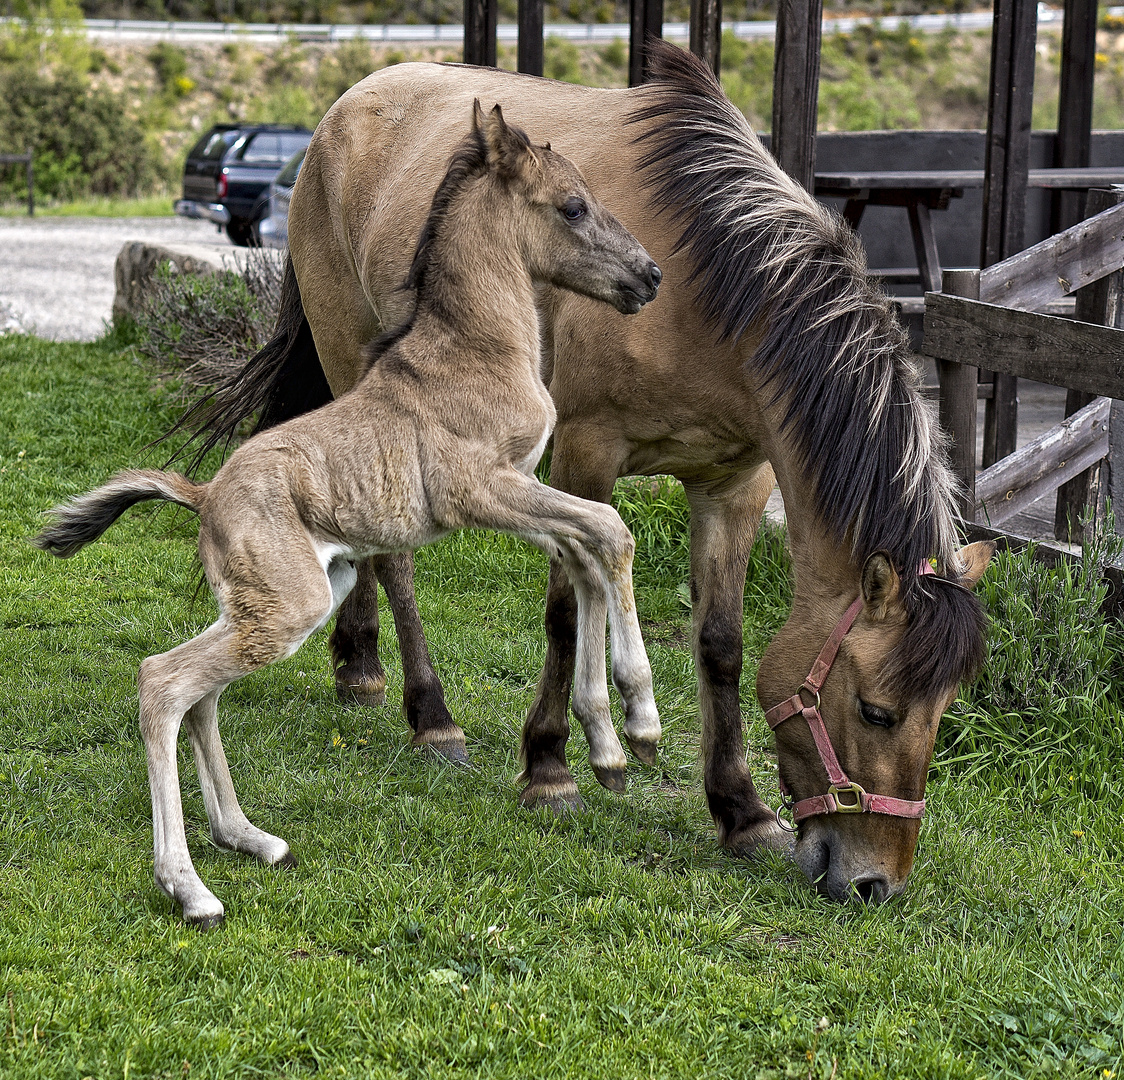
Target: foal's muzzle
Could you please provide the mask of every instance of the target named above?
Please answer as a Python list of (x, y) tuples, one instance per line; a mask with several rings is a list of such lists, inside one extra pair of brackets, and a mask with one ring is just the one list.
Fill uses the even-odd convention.
[(626, 314), (635, 314), (646, 304), (655, 299), (662, 279), (662, 272), (656, 263), (649, 260), (646, 266), (635, 272), (635, 281), (621, 284), (619, 293), (620, 299), (619, 309)]

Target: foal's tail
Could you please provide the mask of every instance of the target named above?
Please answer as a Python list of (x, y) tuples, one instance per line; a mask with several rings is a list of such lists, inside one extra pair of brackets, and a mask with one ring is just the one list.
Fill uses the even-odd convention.
[(331, 402), (333, 396), (322, 369), (305, 312), (291, 257), (286, 256), (279, 309), (273, 336), (231, 379), (191, 406), (160, 441), (185, 432), (190, 434), (166, 464), (185, 458), (184, 468), (192, 474), (210, 450), (217, 446), (227, 448), (247, 419), (257, 416), (251, 435)]
[(151, 470), (127, 470), (120, 473), (103, 486), (59, 506), (52, 511), (55, 521), (30, 541), (34, 546), (62, 558), (70, 557), (86, 545), (100, 537), (128, 508), (141, 501), (160, 499), (170, 501), (197, 512), (206, 485), (196, 484), (180, 474)]

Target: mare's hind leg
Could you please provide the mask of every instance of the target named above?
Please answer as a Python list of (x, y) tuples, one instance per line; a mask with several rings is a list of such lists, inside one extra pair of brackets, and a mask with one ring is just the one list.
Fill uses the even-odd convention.
[(253, 826), (242, 811), (234, 789), (218, 728), (217, 705), (221, 689), (205, 696), (189, 709), (183, 720), (192, 745), (212, 838), (219, 847), (252, 855), (271, 865), (295, 866), (296, 861), (285, 841)]
[(775, 815), (758, 795), (745, 760), (744, 734), (739, 697), (743, 647), (742, 630), (745, 582), (749, 555), (773, 481), (772, 469), (765, 465), (755, 472), (715, 483), (683, 482), (691, 508), (691, 539), (690, 544), (693, 639), (700, 700), (705, 791), (721, 844), (737, 854), (748, 854), (761, 846), (781, 850), (791, 846), (791, 837), (778, 825)]
[(334, 662), (336, 691), (340, 701), (375, 707), (384, 705), (386, 677), (378, 656), (379, 621), (377, 588), (379, 583), (371, 559), (359, 563), (356, 586), (340, 606), (330, 644)]
[[(583, 803), (567, 763), (566, 746), (570, 734), (568, 715), (577, 644), (577, 604), (575, 593), (558, 559), (551, 559), (545, 611), (546, 654), (535, 697), (524, 726), (521, 747), (524, 769), (520, 778), (526, 785), (519, 800), (526, 807), (548, 806), (556, 812), (582, 808)], [(602, 444), (595, 435), (584, 438), (578, 447), (562, 425), (555, 429), (551, 466), (552, 486), (590, 500), (608, 502), (618, 471), (616, 461), (593, 456)], [(624, 773), (603, 775), (612, 789), (621, 790)]]
[(463, 764), (468, 762), (464, 732), (453, 720), (446, 706), (442, 685), (434, 669), (422, 626), (414, 589), (414, 565), (412, 552), (375, 556), (371, 560), (379, 581), (387, 595), (393, 613), (403, 665), (403, 705), (407, 720), (414, 731), (413, 745), (427, 747), (450, 761)]

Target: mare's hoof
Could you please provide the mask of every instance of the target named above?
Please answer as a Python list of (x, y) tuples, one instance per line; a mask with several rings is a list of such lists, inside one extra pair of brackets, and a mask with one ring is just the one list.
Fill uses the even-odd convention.
[(591, 765), (594, 774), (599, 783), (608, 790), (619, 793), (625, 793), (627, 789), (626, 769), (618, 767), (602, 767)]
[(557, 816), (584, 810), (585, 805), (574, 783), (554, 785), (529, 785), (521, 794), (519, 798), (520, 805), (526, 809), (548, 808)]
[(367, 679), (357, 682), (350, 682), (336, 681), (336, 690), (339, 701), (343, 704), (378, 708), (386, 705), (385, 680), (380, 681)]
[(287, 869), (298, 867), (298, 861), (295, 855), (290, 850), (280, 859), (276, 861), (273, 865), (280, 868)]
[(185, 923), (189, 926), (201, 932), (206, 932), (220, 927), (224, 924), (225, 918), (224, 912), (216, 914), (193, 916), (185, 916)]
[(656, 766), (658, 762), (658, 746), (656, 742), (636, 740), (629, 738), (626, 733), (626, 740), (632, 752), (641, 763), (647, 766)]
[(782, 828), (773, 817), (752, 823), (740, 828), (723, 838), (723, 847), (734, 856), (747, 857), (769, 851), (791, 857), (795, 847), (795, 835)]
[(457, 728), (455, 732), (433, 731), (418, 733), (412, 740), (412, 745), (427, 751), (451, 763), (468, 767), (471, 763), (467, 750), (463, 733)]

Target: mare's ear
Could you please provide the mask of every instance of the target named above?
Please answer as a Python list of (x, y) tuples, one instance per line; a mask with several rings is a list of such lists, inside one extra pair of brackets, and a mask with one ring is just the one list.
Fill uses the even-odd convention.
[(867, 558), (862, 571), (861, 586), (866, 613), (873, 621), (880, 621), (885, 618), (892, 604), (897, 600), (900, 590), (900, 582), (899, 577), (889, 557), (884, 552), (876, 552)]
[(958, 561), (965, 568), (956, 582), (966, 588), (971, 589), (979, 582), (987, 568), (996, 550), (996, 544), (991, 541), (981, 541), (963, 547), (957, 554)]
[(485, 143), (488, 169), (495, 171), (504, 178), (513, 179), (525, 177), (528, 169), (535, 159), (527, 137), (520, 129), (509, 126), (504, 119), (500, 105), (496, 104), (488, 114), (476, 120), (476, 111), (480, 109), (478, 100), (474, 105), (474, 122)]

